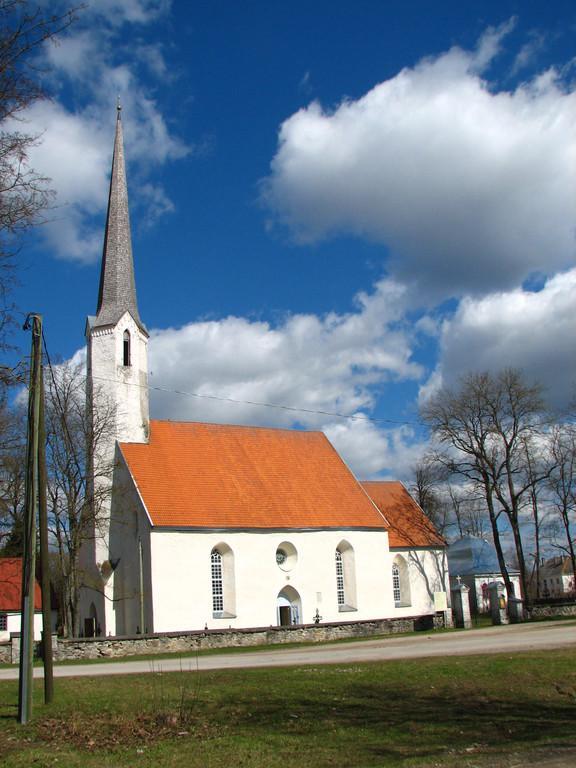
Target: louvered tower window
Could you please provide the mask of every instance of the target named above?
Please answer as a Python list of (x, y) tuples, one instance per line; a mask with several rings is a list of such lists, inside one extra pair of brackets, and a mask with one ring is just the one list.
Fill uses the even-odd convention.
[(131, 340), (129, 331), (125, 329), (123, 336), (123, 366), (131, 366)]

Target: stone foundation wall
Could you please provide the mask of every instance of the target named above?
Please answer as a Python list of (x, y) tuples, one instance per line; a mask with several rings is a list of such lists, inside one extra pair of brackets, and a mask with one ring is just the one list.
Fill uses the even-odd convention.
[[(332, 640), (358, 638), (440, 628), (444, 626), (444, 614), (437, 614), (424, 617), (353, 622), (331, 623), (246, 629), (208, 630), (190, 632), (157, 634), (144, 636), (64, 639), (53, 637), (53, 656), (55, 661), (90, 659), (185, 652), (206, 649), (274, 645), (305, 642), (324, 642)], [(6, 651), (6, 663), (17, 663), (14, 653)], [(15, 647), (17, 638), (12, 640)], [(12, 644), (0, 648), (9, 648)]]
[(0, 644), (0, 664), (8, 664), (12, 663), (12, 644), (10, 641), (5, 643)]
[(576, 603), (569, 604), (565, 604), (535, 605), (530, 608), (528, 612), (530, 618), (546, 618), (560, 616), (576, 616)]

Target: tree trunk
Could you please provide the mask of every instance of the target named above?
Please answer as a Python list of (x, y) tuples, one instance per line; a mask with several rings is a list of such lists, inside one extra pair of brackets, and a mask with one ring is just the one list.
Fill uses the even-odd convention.
[(496, 551), (501, 574), (504, 580), (508, 597), (509, 598), (514, 595), (514, 590), (512, 582), (509, 576), (500, 541), (500, 534), (497, 523), (498, 516), (495, 511), (493, 497), (489, 479), (484, 477), (484, 486), (492, 531), (494, 544)]

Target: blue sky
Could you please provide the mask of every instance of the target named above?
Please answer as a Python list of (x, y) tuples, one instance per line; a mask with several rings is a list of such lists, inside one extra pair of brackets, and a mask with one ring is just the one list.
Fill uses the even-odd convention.
[[(469, 370), (518, 366), (548, 387), (552, 404), (565, 404), (574, 382), (576, 283), (574, 264), (576, 125), (576, 10), (571, 2), (338, 2), (94, 0), (60, 43), (42, 53), (50, 67), (45, 81), (54, 98), (29, 110), (29, 127), (43, 136), (31, 159), (36, 169), (52, 177), (58, 206), (23, 250), (17, 301), (21, 310), (43, 312), (50, 354), (66, 359), (82, 350), (84, 317), (95, 310), (117, 93), (122, 101), (140, 315), (151, 331), (150, 362), (152, 391), (153, 416), (323, 429), (361, 477), (407, 477), (427, 441), (417, 422), (418, 401)], [(301, 408), (301, 413), (170, 394), (173, 390)], [(325, 412), (357, 416), (344, 420)]]

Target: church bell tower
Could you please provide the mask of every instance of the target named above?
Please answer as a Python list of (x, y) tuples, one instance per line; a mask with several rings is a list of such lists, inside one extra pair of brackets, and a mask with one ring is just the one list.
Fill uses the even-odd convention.
[(144, 442), (148, 440), (149, 414), (147, 380), (148, 373), (147, 356), (148, 333), (140, 318), (137, 304), (133, 262), (121, 115), (121, 107), (118, 105), (112, 168), (96, 316), (88, 318), (86, 334), (88, 349), (88, 378), (95, 406), (99, 393), (115, 405), (115, 440), (130, 442)]
[(87, 355), (87, 407), (92, 416), (96, 436), (89, 456), (93, 505), (92, 523), (94, 528), (92, 540), (84, 553), (87, 588), (83, 590), (81, 613), (101, 634), (115, 634), (114, 591), (115, 553), (110, 551), (110, 519), (114, 498), (113, 478), (117, 457), (117, 442), (147, 442), (149, 433), (148, 374), (147, 347), (149, 335), (140, 317), (137, 303), (132, 250), (121, 114), (121, 108), (118, 104), (112, 167), (96, 315), (88, 317), (86, 325)]

